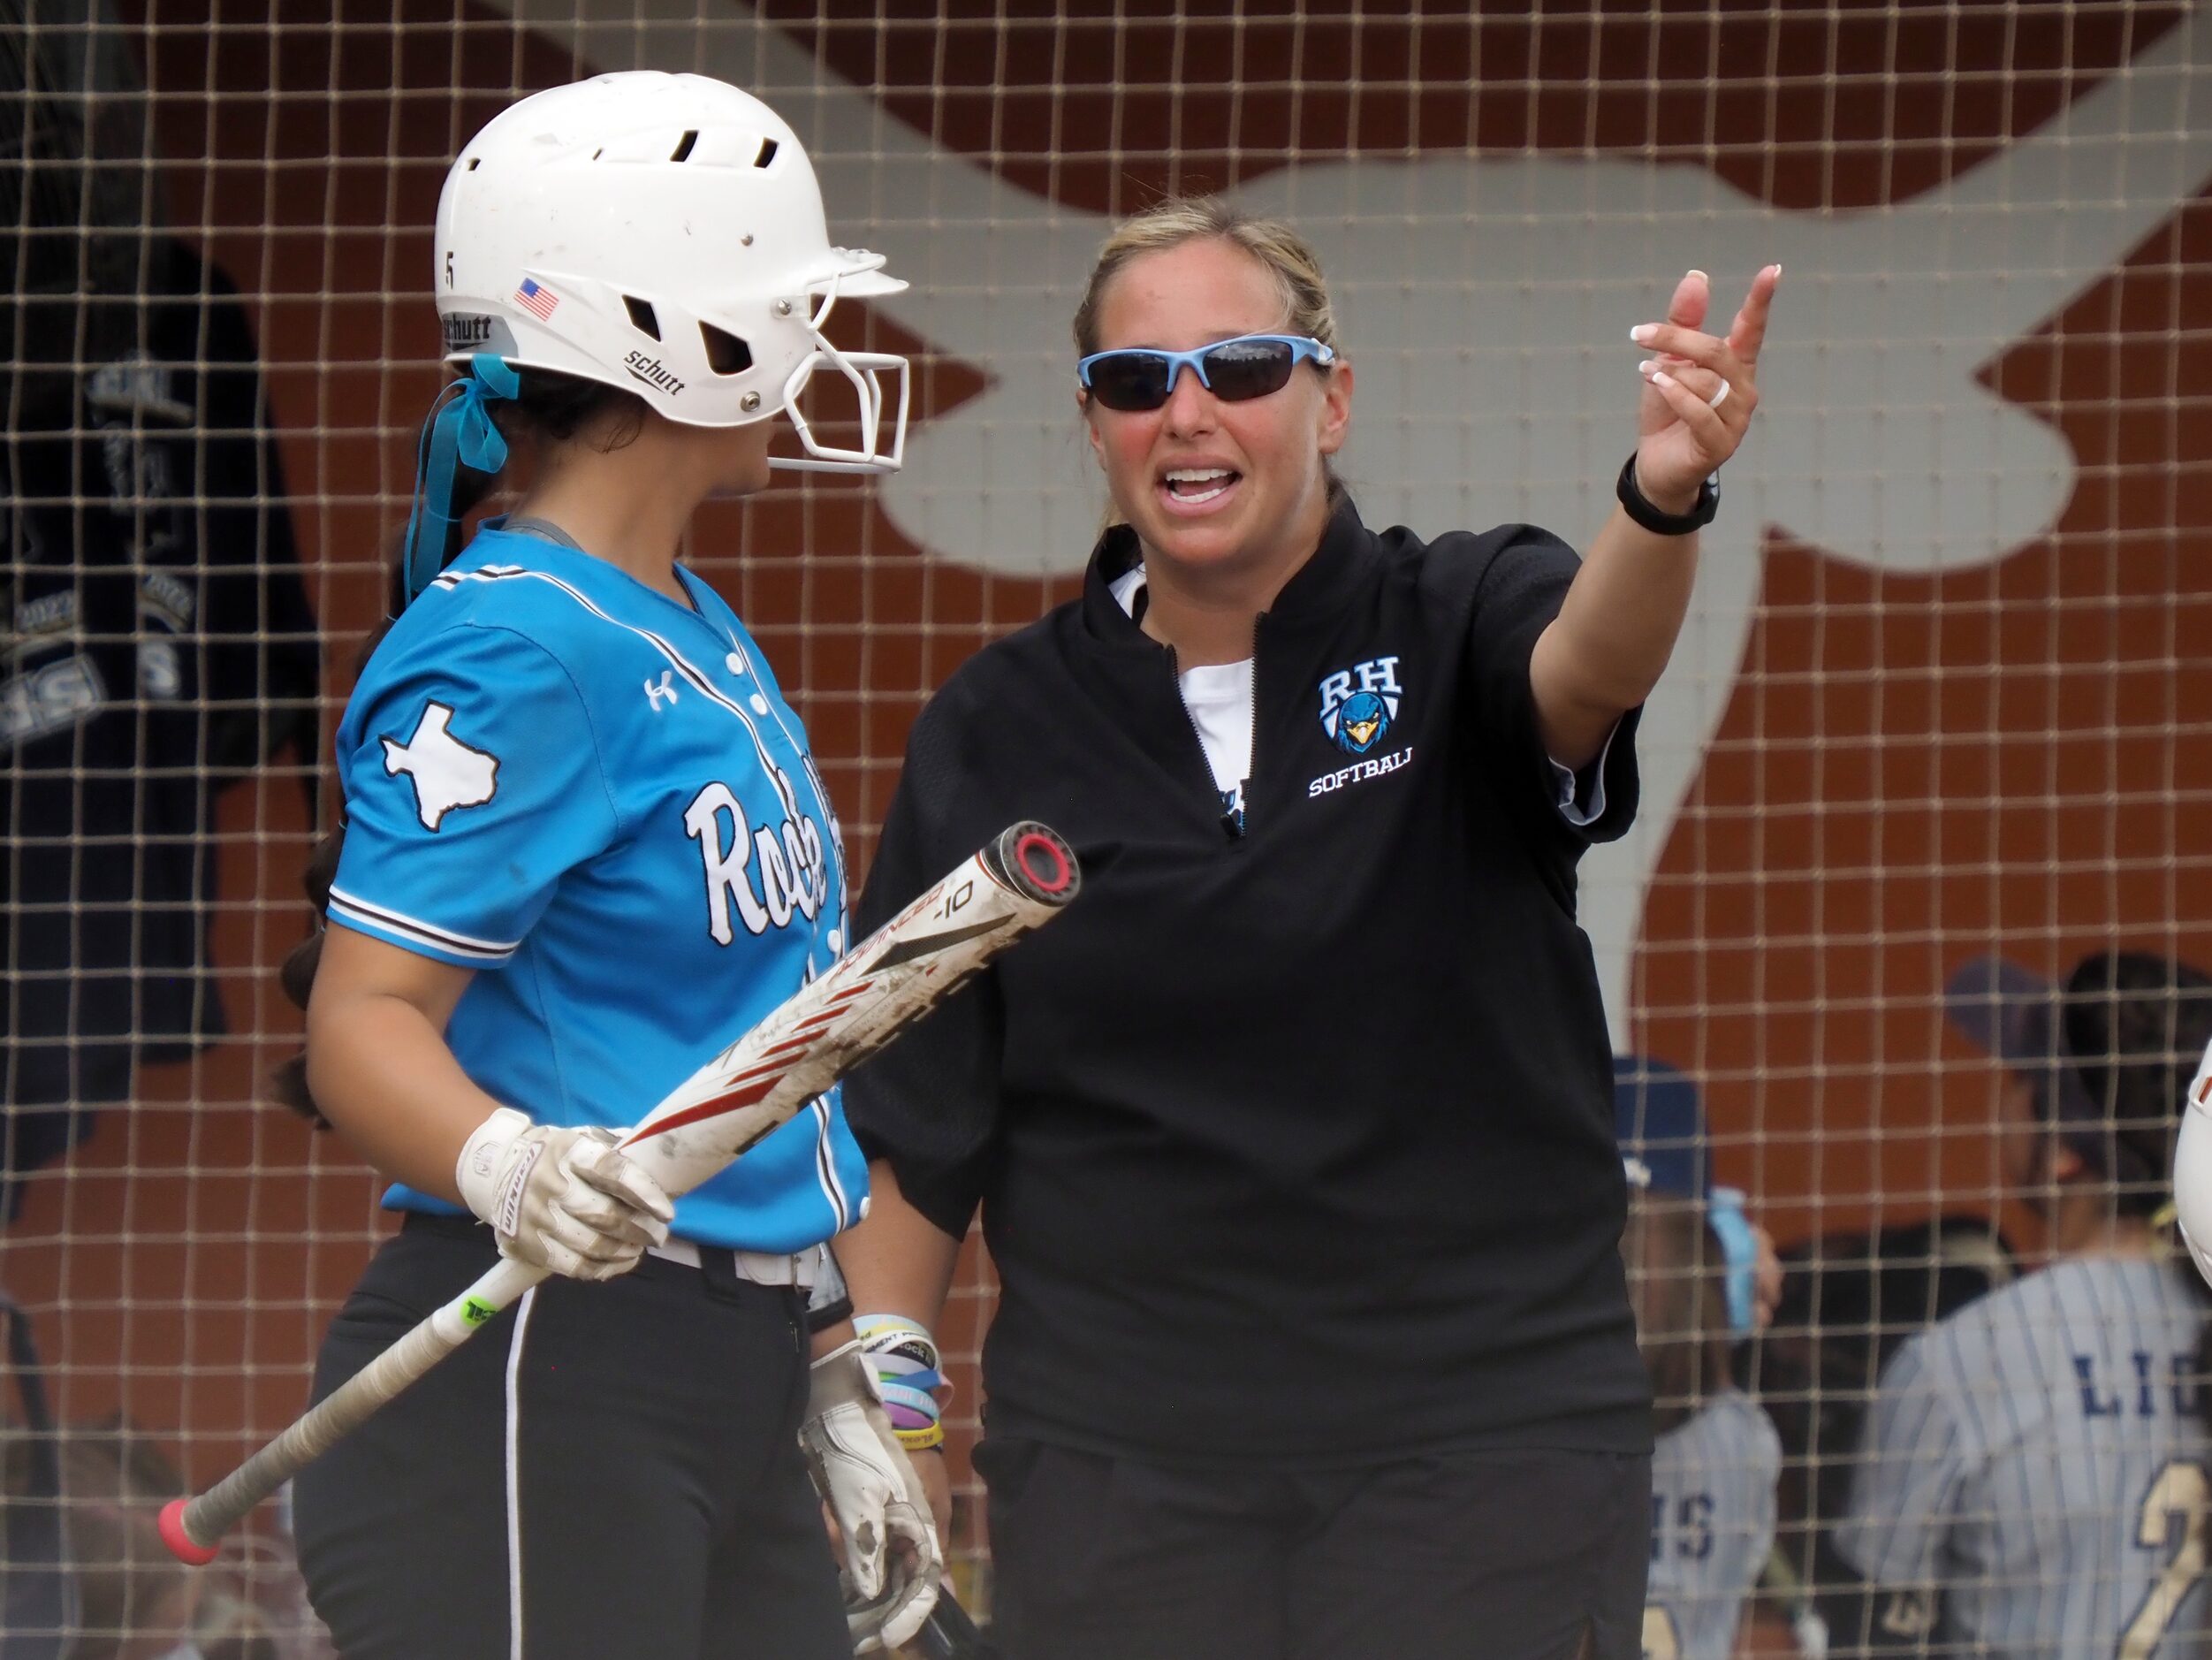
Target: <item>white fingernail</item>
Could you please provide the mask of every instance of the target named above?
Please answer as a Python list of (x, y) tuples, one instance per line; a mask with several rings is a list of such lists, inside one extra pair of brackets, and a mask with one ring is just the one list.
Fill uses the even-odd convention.
[(1710, 278), (1706, 271), (1692, 267), (1687, 273), (1688, 276), (1696, 278), (1709, 282)]
[(1647, 376), (1654, 372), (1658, 366), (1656, 360), (1647, 359), (1639, 362), (1638, 366), (1640, 372)]
[(1649, 324), (1637, 325), (1630, 331), (1630, 337), (1633, 342), (1639, 344), (1648, 344), (1656, 335), (1656, 325)]
[(1676, 384), (1674, 378), (1662, 370), (1654, 369), (1651, 377), (1654, 383), (1663, 385), (1673, 385)]

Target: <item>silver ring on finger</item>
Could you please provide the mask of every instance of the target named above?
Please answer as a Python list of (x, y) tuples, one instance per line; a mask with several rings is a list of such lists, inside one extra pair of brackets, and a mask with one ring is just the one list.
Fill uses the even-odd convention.
[(1726, 400), (1729, 394), (1731, 388), (1730, 384), (1723, 378), (1714, 394), (1707, 400), (1709, 407), (1717, 410)]

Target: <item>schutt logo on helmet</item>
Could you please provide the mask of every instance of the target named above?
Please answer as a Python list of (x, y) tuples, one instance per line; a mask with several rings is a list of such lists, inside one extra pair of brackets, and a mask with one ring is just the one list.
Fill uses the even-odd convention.
[(665, 368), (662, 362), (633, 349), (625, 356), (625, 365), (634, 377), (673, 397), (684, 392), (685, 382)]

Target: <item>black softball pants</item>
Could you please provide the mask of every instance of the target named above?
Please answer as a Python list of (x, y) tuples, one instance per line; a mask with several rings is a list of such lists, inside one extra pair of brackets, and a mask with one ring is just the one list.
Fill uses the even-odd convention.
[(1554, 1451), (1490, 1451), (1438, 1455), (1358, 1469), (1256, 1473), (1163, 1467), (1001, 1436), (986, 1438), (975, 1455), (988, 1488), (994, 1634), (1008, 1660), (1639, 1660), (1649, 1537), (1649, 1458)]
[[(293, 1509), (300, 1557), (313, 1603), (348, 1660), (847, 1660), (850, 1650), (829, 1543), (795, 1436), (808, 1390), (804, 1292), (737, 1280), (726, 1260), (700, 1269), (649, 1256), (632, 1273), (601, 1285), (551, 1279), (498, 1317), (296, 1479)], [(380, 1249), (325, 1336), (314, 1382), (318, 1400), (497, 1260), (487, 1229), (419, 1216)]]

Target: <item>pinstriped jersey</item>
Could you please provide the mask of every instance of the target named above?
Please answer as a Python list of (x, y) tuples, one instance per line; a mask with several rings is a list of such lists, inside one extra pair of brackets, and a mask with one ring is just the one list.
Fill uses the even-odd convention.
[(1743, 1608), (1772, 1550), (1776, 1524), (1775, 1485), (1782, 1464), (1779, 1437), (1765, 1413), (1744, 1394), (1731, 1389), (1709, 1399), (1697, 1413), (1658, 1439), (1653, 1452), (1651, 1539), (1644, 1636), (1646, 1660), (1729, 1660)]
[[(330, 908), (331, 921), (475, 972), (445, 1034), (462, 1068), (488, 1093), (546, 1123), (625, 1126), (836, 959), (848, 941), (840, 834), (798, 722), (743, 625), (709, 587), (679, 570), (688, 607), (583, 552), (490, 528), (399, 618), (363, 672), (338, 735), (349, 826)], [(782, 1253), (816, 1244), (857, 1220), (866, 1171), (832, 1094), (678, 1203), (674, 1231), (703, 1243)], [(386, 1199), (398, 1207), (450, 1210), (442, 1201), (399, 1185)]]
[(2008, 1660), (2153, 1660), (2190, 1654), (2206, 1623), (2207, 1512), (2212, 1502), (2212, 1448), (2196, 1414), (2195, 1355), (2206, 1311), (2179, 1264), (2139, 1259), (2072, 1258), (1973, 1303), (1904, 1345), (1889, 1364), (1869, 1418), (1848, 1514), (1836, 1536), (1844, 1557), (1879, 1587), (1940, 1588), (1937, 1640)]

